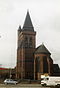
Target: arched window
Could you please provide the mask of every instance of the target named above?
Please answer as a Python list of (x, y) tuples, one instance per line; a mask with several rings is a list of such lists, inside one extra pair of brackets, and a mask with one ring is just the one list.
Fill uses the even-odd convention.
[(36, 62), (35, 60), (36, 66), (36, 72), (40, 72), (40, 57), (36, 57)]
[(48, 73), (48, 66), (47, 57), (45, 56), (43, 56), (43, 73)]
[(25, 39), (24, 43), (25, 41), (25, 48), (29, 47), (28, 46), (28, 37), (26, 35)]
[(32, 37), (30, 37), (29, 40), (29, 47), (32, 48)]
[(27, 42), (28, 41), (28, 37), (25, 37), (25, 42)]

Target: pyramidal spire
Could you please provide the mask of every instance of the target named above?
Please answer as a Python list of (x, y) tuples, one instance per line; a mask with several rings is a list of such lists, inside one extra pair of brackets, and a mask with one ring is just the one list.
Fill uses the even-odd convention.
[(34, 31), (34, 27), (33, 27), (31, 19), (29, 13), (29, 11), (27, 11), (27, 14), (25, 20), (23, 27), (23, 30), (26, 31)]

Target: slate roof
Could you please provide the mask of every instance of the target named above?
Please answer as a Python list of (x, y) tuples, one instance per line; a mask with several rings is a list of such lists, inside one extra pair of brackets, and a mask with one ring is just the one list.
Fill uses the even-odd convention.
[(50, 54), (51, 56), (51, 54), (48, 50), (44, 45), (43, 43), (41, 46), (40, 44), (40, 46), (36, 48), (35, 54)]
[(23, 27), (23, 29), (21, 30), (28, 31), (34, 31), (34, 27), (33, 27), (31, 19), (28, 11), (27, 10), (27, 14), (25, 20)]

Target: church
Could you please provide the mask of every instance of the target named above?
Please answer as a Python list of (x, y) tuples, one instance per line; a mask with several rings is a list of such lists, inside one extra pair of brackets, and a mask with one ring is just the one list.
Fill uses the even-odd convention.
[(51, 59), (51, 54), (47, 48), (46, 48), (44, 44), (42, 44), (36, 48), (36, 31), (34, 29), (30, 16), (29, 12), (27, 10), (27, 13), (23, 27), (21, 29), (21, 26), (19, 26), (18, 31), (18, 43), (17, 54), (17, 58), (16, 73), (16, 78), (27, 79), (41, 80), (40, 79), (42, 74), (43, 75), (44, 74), (53, 75), (54, 71), (54, 70), (53, 66), (54, 68), (52, 57)]

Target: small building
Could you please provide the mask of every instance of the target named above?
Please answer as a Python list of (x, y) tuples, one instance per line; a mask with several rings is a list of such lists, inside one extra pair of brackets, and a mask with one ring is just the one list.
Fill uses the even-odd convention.
[(16, 68), (0, 68), (0, 80), (3, 80), (7, 78), (11, 78), (15, 79), (16, 77)]

